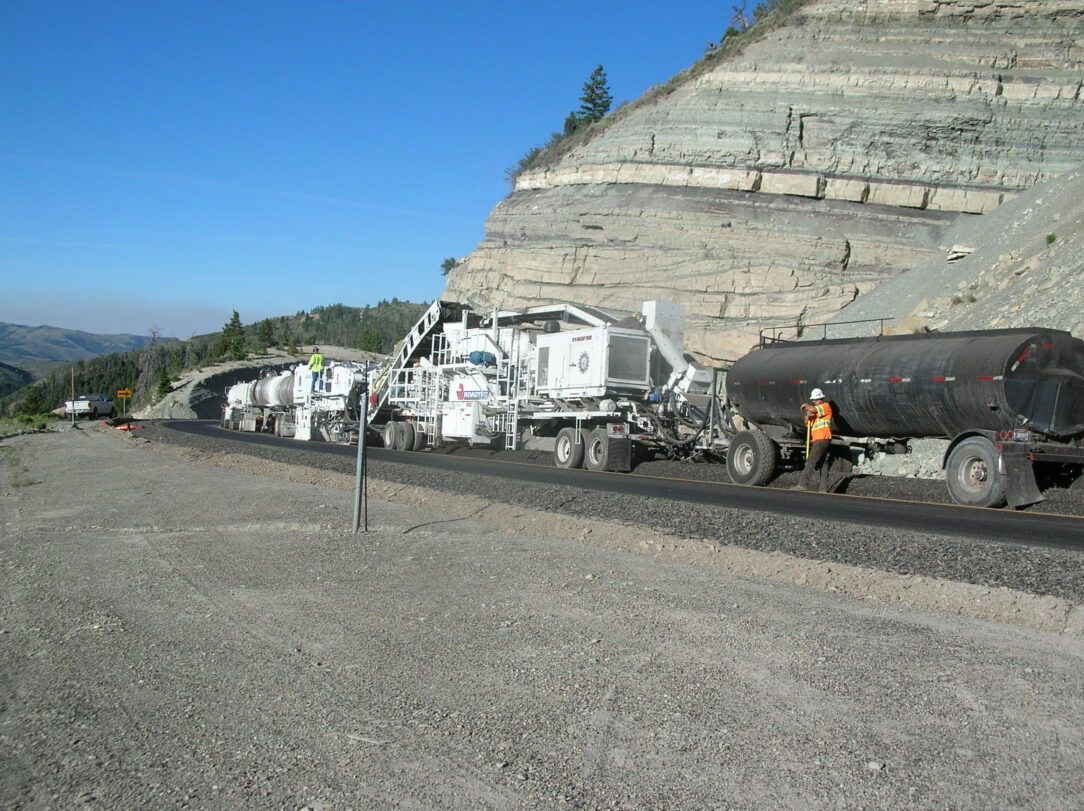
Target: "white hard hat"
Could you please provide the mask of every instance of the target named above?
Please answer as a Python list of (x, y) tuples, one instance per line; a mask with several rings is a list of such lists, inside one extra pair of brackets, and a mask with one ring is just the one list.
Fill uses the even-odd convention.
[(816, 400), (817, 399), (826, 399), (824, 392), (819, 388), (814, 388), (810, 394), (810, 399)]

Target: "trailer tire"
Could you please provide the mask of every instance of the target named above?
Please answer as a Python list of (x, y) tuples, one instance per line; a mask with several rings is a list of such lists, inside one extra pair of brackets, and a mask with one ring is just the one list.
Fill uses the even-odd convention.
[(397, 423), (393, 421), (388, 421), (384, 426), (381, 434), (383, 446), (387, 449), (396, 449), (396, 444), (397, 431), (396, 427)]
[(428, 439), (426, 433), (420, 430), (416, 427), (414, 427), (414, 437), (412, 447), (412, 451), (421, 451), (425, 450), (428, 444)]
[(757, 430), (740, 431), (731, 441), (727, 453), (727, 471), (732, 481), (737, 484), (756, 486), (762, 486), (771, 479), (777, 468), (779, 456), (778, 446), (764, 432)]
[(579, 468), (583, 465), (586, 437), (580, 436), (578, 445), (576, 428), (566, 427), (558, 432), (553, 453), (556, 467), (567, 469)]
[(1007, 476), (1000, 471), (999, 454), (992, 441), (982, 436), (972, 436), (962, 441), (952, 449), (946, 463), (946, 486), (954, 502), (965, 506), (988, 507), (999, 507), (1006, 504)]
[(405, 451), (412, 451), (414, 447), (416, 432), (412, 423), (405, 421), (396, 423), (396, 440), (395, 449)]
[(608, 469), (609, 443), (608, 433), (606, 427), (595, 427), (584, 439), (584, 465), (588, 470), (603, 471)]

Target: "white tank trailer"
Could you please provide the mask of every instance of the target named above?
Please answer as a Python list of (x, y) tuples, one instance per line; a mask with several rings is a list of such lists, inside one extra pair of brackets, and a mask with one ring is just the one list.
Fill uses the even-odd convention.
[(359, 398), (363, 383), (379, 364), (330, 361), (314, 381), (308, 366), (301, 363), (289, 370), (278, 372), (270, 371), (253, 381), (238, 383), (227, 389), (221, 427), (233, 430), (272, 433), (278, 436), (343, 443), (356, 442), (359, 428)]

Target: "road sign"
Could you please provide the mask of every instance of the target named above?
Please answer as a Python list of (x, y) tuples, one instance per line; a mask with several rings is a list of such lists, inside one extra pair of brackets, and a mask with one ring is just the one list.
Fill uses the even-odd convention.
[(120, 399), (130, 399), (133, 393), (131, 389), (126, 388), (124, 389), (117, 390), (116, 397)]

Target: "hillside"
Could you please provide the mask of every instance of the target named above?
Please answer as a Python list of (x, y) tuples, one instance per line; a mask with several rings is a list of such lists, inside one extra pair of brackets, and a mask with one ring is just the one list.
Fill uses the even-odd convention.
[(61, 361), (66, 362), (84, 360), (103, 355), (143, 348), (151, 341), (150, 337), (127, 334), (98, 334), (50, 326), (30, 326), (0, 322), (0, 362), (26, 367), (32, 364)]
[(150, 343), (140, 349), (81, 360), (50, 373), (40, 380), (0, 399), (0, 409), (24, 413), (35, 413), (51, 410), (70, 396), (72, 369), (77, 392), (112, 392), (122, 388), (132, 388), (136, 393), (131, 408), (147, 408), (162, 400), (159, 392), (166, 384), (173, 390), (179, 381), (195, 379), (187, 373), (230, 362), (249, 368), (248, 357), (258, 366), (270, 357), (286, 363), (292, 358), (305, 357), (312, 344), (343, 346), (345, 354), (358, 349), (377, 354), (389, 352), (414, 324), (428, 305), (391, 299), (372, 306), (356, 307), (335, 304), (244, 325), (238, 348), (241, 357), (234, 357), (220, 332), (187, 339)]
[(0, 397), (16, 391), (31, 382), (32, 377), (30, 373), (23, 369), (0, 362)]
[(484, 308), (563, 300), (635, 312), (645, 298), (676, 298), (688, 305), (691, 349), (708, 361), (739, 355), (763, 326), (823, 321), (878, 286), (925, 262), (940, 260), (960, 224), (987, 215), (1022, 192), (1084, 163), (1084, 95), (1084, 0), (809, 0), (788, 16), (772, 15), (739, 47), (726, 47), (617, 114), (597, 134), (545, 167), (518, 175), (513, 193), (491, 212), (482, 244), (450, 273), (447, 295)]

